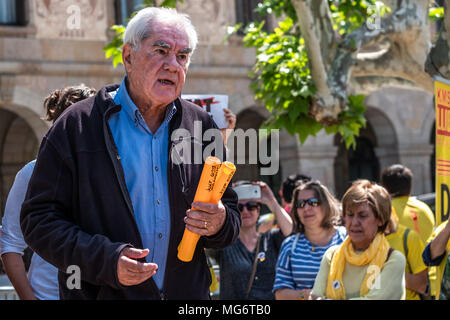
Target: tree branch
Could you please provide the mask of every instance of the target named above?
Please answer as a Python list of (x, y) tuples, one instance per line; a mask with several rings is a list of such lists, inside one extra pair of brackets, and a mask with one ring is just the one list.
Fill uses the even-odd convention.
[(358, 59), (352, 69), (352, 76), (355, 77), (376, 76), (390, 78), (401, 78), (412, 82), (426, 90), (432, 93), (434, 89), (434, 85), (431, 77), (424, 71), (423, 64), (419, 63), (416, 59), (412, 59), (396, 52), (396, 48), (390, 50), (378, 57), (374, 58)]
[(301, 33), (304, 39), (310, 65), (312, 79), (317, 89), (315, 102), (311, 112), (316, 119), (320, 122), (325, 123), (336, 120), (336, 110), (340, 108), (340, 101), (336, 99), (328, 80), (326, 66), (326, 62), (331, 60), (331, 55), (328, 54), (331, 44), (334, 40), (334, 32), (332, 29), (331, 17), (329, 13), (328, 2), (325, 0), (291, 0), (298, 16)]
[[(428, 90), (430, 81), (426, 81), (423, 69), (426, 56), (423, 52), (429, 45), (430, 41), (428, 33), (428, 1), (420, 0), (399, 0), (391, 15), (381, 19), (379, 25), (374, 28), (366, 23), (353, 32), (347, 35), (339, 45), (329, 73), (329, 82), (340, 99), (344, 99), (344, 108), (347, 95), (347, 87), (354, 65), (358, 63), (360, 68), (358, 75), (382, 75), (381, 68), (384, 68), (384, 74), (391, 72), (391, 76), (402, 77), (409, 80), (414, 80), (413, 74), (405, 72), (405, 68), (398, 70), (397, 65), (405, 66), (415, 71), (418, 84), (424, 84)], [(357, 56), (361, 49), (365, 46), (382, 41), (387, 37), (392, 43), (390, 54), (385, 54), (383, 58), (371, 61), (358, 61)], [(393, 63), (388, 62), (391, 58)]]
[[(392, 12), (389, 16), (377, 20), (377, 25), (364, 24), (358, 29), (350, 33), (335, 46), (336, 36), (332, 28), (332, 23), (327, 0), (291, 0), (299, 19), (300, 28), (308, 55), (311, 71), (311, 76), (317, 89), (316, 100), (311, 108), (311, 115), (325, 126), (336, 122), (340, 112), (346, 108), (348, 100), (348, 86), (353, 73), (357, 76), (384, 76), (392, 78), (401, 78), (413, 82), (427, 90), (432, 90), (433, 84), (428, 74), (424, 72), (424, 66), (430, 46), (430, 40), (428, 18), (428, 0), (384, 0), (391, 6)], [(386, 39), (392, 45), (383, 55), (369, 59), (359, 60), (358, 55), (362, 48), (378, 43)], [(450, 59), (447, 49), (445, 57)]]
[(450, 10), (450, 1), (446, 0), (444, 3), (444, 18), (438, 38), (435, 44), (430, 51), (425, 64), (425, 71), (431, 76), (437, 75), (446, 78), (450, 78), (450, 46), (449, 42), (450, 32), (449, 34), (450, 26), (450, 12), (446, 9), (449, 8)]

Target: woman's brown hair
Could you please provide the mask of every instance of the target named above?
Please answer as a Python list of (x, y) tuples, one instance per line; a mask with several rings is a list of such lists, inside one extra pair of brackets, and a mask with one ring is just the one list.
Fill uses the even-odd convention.
[(363, 203), (367, 203), (372, 209), (376, 218), (380, 220), (382, 224), (378, 231), (383, 233), (386, 229), (391, 219), (391, 198), (387, 190), (383, 187), (368, 180), (362, 179), (354, 182), (351, 187), (347, 190), (342, 199), (342, 205), (344, 220), (345, 218), (346, 212), (354, 207)]
[(338, 224), (339, 218), (340, 217), (339, 202), (328, 190), (326, 186), (320, 183), (320, 181), (314, 180), (301, 184), (295, 189), (293, 193), (291, 207), (291, 211), (294, 223), (293, 229), (293, 233), (305, 233), (305, 227), (301, 222), (297, 212), (298, 207), (297, 202), (298, 196), (301, 191), (305, 190), (309, 190), (313, 191), (315, 196), (319, 201), (320, 205), (324, 211), (325, 216), (321, 224), (321, 228), (328, 229)]
[(76, 86), (71, 86), (53, 91), (50, 95), (47, 96), (44, 102), (44, 108), (46, 111), (46, 115), (45, 120), (55, 122), (57, 118), (61, 115), (63, 111), (73, 104), (77, 102), (85, 99), (94, 95), (95, 95), (96, 91), (95, 89), (88, 87), (83, 84)]

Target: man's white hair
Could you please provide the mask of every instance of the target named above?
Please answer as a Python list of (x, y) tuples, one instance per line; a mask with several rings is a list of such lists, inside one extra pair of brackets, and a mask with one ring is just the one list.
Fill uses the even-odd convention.
[(178, 29), (186, 32), (189, 40), (189, 45), (192, 54), (196, 47), (198, 42), (198, 38), (197, 33), (188, 15), (179, 13), (174, 9), (170, 8), (156, 7), (146, 7), (148, 8), (141, 9), (129, 22), (124, 33), (124, 37), (123, 40), (124, 44), (129, 44), (134, 50), (138, 50), (142, 41), (151, 36), (153, 31), (152, 29), (155, 22), (160, 22), (173, 25)]

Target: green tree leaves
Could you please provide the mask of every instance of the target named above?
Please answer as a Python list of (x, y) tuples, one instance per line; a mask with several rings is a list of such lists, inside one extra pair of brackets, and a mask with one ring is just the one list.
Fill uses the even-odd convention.
[[(298, 134), (301, 143), (304, 143), (309, 136), (314, 136), (324, 128), (327, 134), (334, 134), (339, 133), (348, 148), (356, 146), (355, 136), (359, 135), (359, 130), (367, 124), (364, 115), (365, 109), (363, 95), (352, 95), (348, 97), (348, 105), (338, 116), (338, 123), (327, 127), (316, 121), (310, 111), (316, 90), (310, 75), (308, 56), (305, 49), (304, 40), (296, 26), (297, 18), (295, 11), (290, 1), (264, 0), (256, 10), (263, 14), (273, 13), (277, 16), (285, 17), (271, 33), (263, 31), (263, 22), (259, 23), (253, 22), (245, 28), (244, 46), (256, 48), (256, 60), (253, 68), (249, 75), (253, 80), (251, 87), (255, 95), (255, 99), (260, 100), (271, 113), (271, 117), (263, 124), (264, 128), (284, 128), (292, 135)], [(370, 13), (369, 9), (373, 9), (379, 1), (344, 1), (330, 1), (331, 11), (335, 18), (335, 27), (342, 34), (353, 31), (362, 24)]]
[(374, 0), (364, 0), (360, 1), (350, 0), (329, 0), (329, 5), (334, 24), (334, 29), (338, 31), (342, 35), (353, 31), (358, 28), (364, 23), (370, 20), (371, 16), (377, 16), (381, 17), (390, 12), (390, 8), (385, 5), (382, 1)]
[(444, 7), (440, 6), (436, 1), (430, 1), (429, 13), (429, 17), (430, 21), (435, 22), (443, 19), (444, 15)]
[(273, 116), (263, 125), (267, 128), (284, 128), (292, 135), (298, 132), (300, 140), (304, 142), (309, 135), (314, 135), (323, 128), (318, 122), (308, 116), (309, 110), (315, 91), (310, 75), (307, 56), (304, 46), (304, 39), (291, 33), (295, 21), (289, 17), (285, 17), (278, 25), (273, 32), (269, 34), (262, 30), (263, 22), (250, 24), (245, 30), (244, 46), (256, 48), (256, 62), (249, 76), (253, 79), (251, 87), (255, 94), (255, 98), (262, 101)]
[(116, 68), (118, 64), (123, 64), (122, 57), (123, 33), (124, 35), (125, 27), (122, 25), (113, 25), (110, 29), (114, 31), (115, 35), (111, 42), (106, 45), (103, 49), (105, 53), (105, 58), (107, 59), (112, 58), (112, 62), (115, 69)]
[(354, 148), (356, 147), (356, 143), (355, 136), (359, 136), (359, 130), (366, 125), (366, 120), (364, 114), (366, 108), (363, 103), (366, 96), (363, 95), (348, 95), (348, 108), (339, 114), (339, 123), (325, 128), (326, 132), (329, 134), (334, 134), (339, 133), (344, 141), (347, 148), (353, 147)]

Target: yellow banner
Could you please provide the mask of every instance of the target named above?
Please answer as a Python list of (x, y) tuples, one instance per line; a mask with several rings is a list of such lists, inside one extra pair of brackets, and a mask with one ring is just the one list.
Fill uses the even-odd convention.
[(446, 80), (436, 77), (435, 80), (435, 95), (436, 117), (436, 200), (436, 226), (440, 225), (444, 221), (448, 220), (450, 207), (450, 82)]

